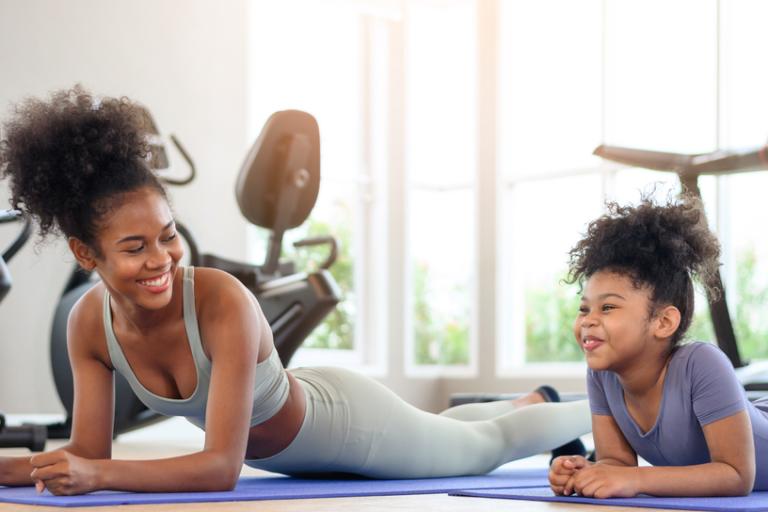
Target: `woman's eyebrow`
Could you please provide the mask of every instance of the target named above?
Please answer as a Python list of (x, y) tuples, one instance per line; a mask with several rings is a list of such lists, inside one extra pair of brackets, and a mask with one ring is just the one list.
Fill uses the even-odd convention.
[[(115, 243), (119, 244), (125, 242), (136, 241), (140, 241), (144, 240), (144, 236), (140, 235), (133, 235), (122, 238)], [(174, 220), (172, 220), (163, 227), (161, 231), (164, 231), (170, 228), (174, 224)]]

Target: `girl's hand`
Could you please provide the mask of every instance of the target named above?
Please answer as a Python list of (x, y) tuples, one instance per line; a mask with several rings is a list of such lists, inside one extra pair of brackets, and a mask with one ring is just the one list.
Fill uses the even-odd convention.
[(595, 464), (582, 468), (573, 475), (573, 490), (581, 496), (597, 498), (626, 497), (635, 497), (638, 493), (638, 482), (639, 476), (637, 467), (623, 467), (604, 464)]
[(573, 478), (575, 473), (579, 470), (592, 464), (588, 460), (581, 456), (559, 456), (552, 462), (549, 473), (549, 480), (551, 488), (556, 495), (569, 495), (573, 494)]
[(55, 495), (71, 495), (88, 493), (97, 489), (98, 485), (98, 472), (93, 460), (76, 456), (64, 450), (55, 450), (30, 457), (30, 464), (35, 468), (30, 475), (38, 491), (42, 492), (46, 488)]

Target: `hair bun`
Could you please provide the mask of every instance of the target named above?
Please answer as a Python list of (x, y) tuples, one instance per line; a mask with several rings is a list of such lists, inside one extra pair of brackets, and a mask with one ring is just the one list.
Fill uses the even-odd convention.
[(73, 236), (79, 232), (78, 223), (83, 222), (83, 211), (92, 208), (95, 201), (135, 182), (145, 180), (140, 175), (150, 172), (146, 166), (147, 144), (145, 138), (146, 131), (140, 109), (127, 98), (96, 98), (78, 84), (71, 89), (53, 93), (47, 101), (31, 98), (17, 105), (10, 120), (4, 124), (5, 136), (0, 147), (0, 172), (11, 179), (12, 206), (23, 210), (38, 220), (42, 237), (53, 231), (60, 231)]

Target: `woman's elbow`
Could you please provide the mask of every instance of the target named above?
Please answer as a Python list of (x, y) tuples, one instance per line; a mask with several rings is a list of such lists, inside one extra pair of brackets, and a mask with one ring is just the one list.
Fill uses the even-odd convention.
[(211, 473), (206, 480), (208, 484), (207, 486), (209, 491), (229, 491), (234, 489), (238, 481), (242, 467), (242, 461), (233, 462), (225, 457), (221, 457), (217, 464), (214, 464)]

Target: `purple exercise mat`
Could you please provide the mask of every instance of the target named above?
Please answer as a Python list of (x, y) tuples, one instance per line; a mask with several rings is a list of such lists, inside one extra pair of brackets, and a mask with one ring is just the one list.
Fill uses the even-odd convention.
[(159, 493), (135, 493), (104, 491), (80, 496), (55, 496), (47, 492), (39, 495), (33, 487), (13, 488), (0, 488), (0, 502), (35, 505), (70, 507), (137, 504), (208, 502), (316, 498), (445, 493), (462, 489), (477, 488), (541, 486), (547, 482), (547, 469), (501, 469), (486, 475), (427, 479), (404, 480), (340, 479), (303, 479), (280, 476), (274, 477), (241, 477), (235, 490), (226, 492)]
[(671, 509), (680, 510), (714, 511), (729, 512), (753, 512), (768, 511), (768, 492), (754, 492), (748, 496), (738, 497), (663, 497), (641, 496), (633, 498), (620, 498), (600, 499), (571, 496), (555, 496), (548, 487), (520, 488), (513, 488), (509, 487), (492, 489), (487, 487), (483, 489), (472, 489), (450, 492), (451, 495), (458, 496), (510, 499), (533, 501), (544, 501), (602, 505)]

